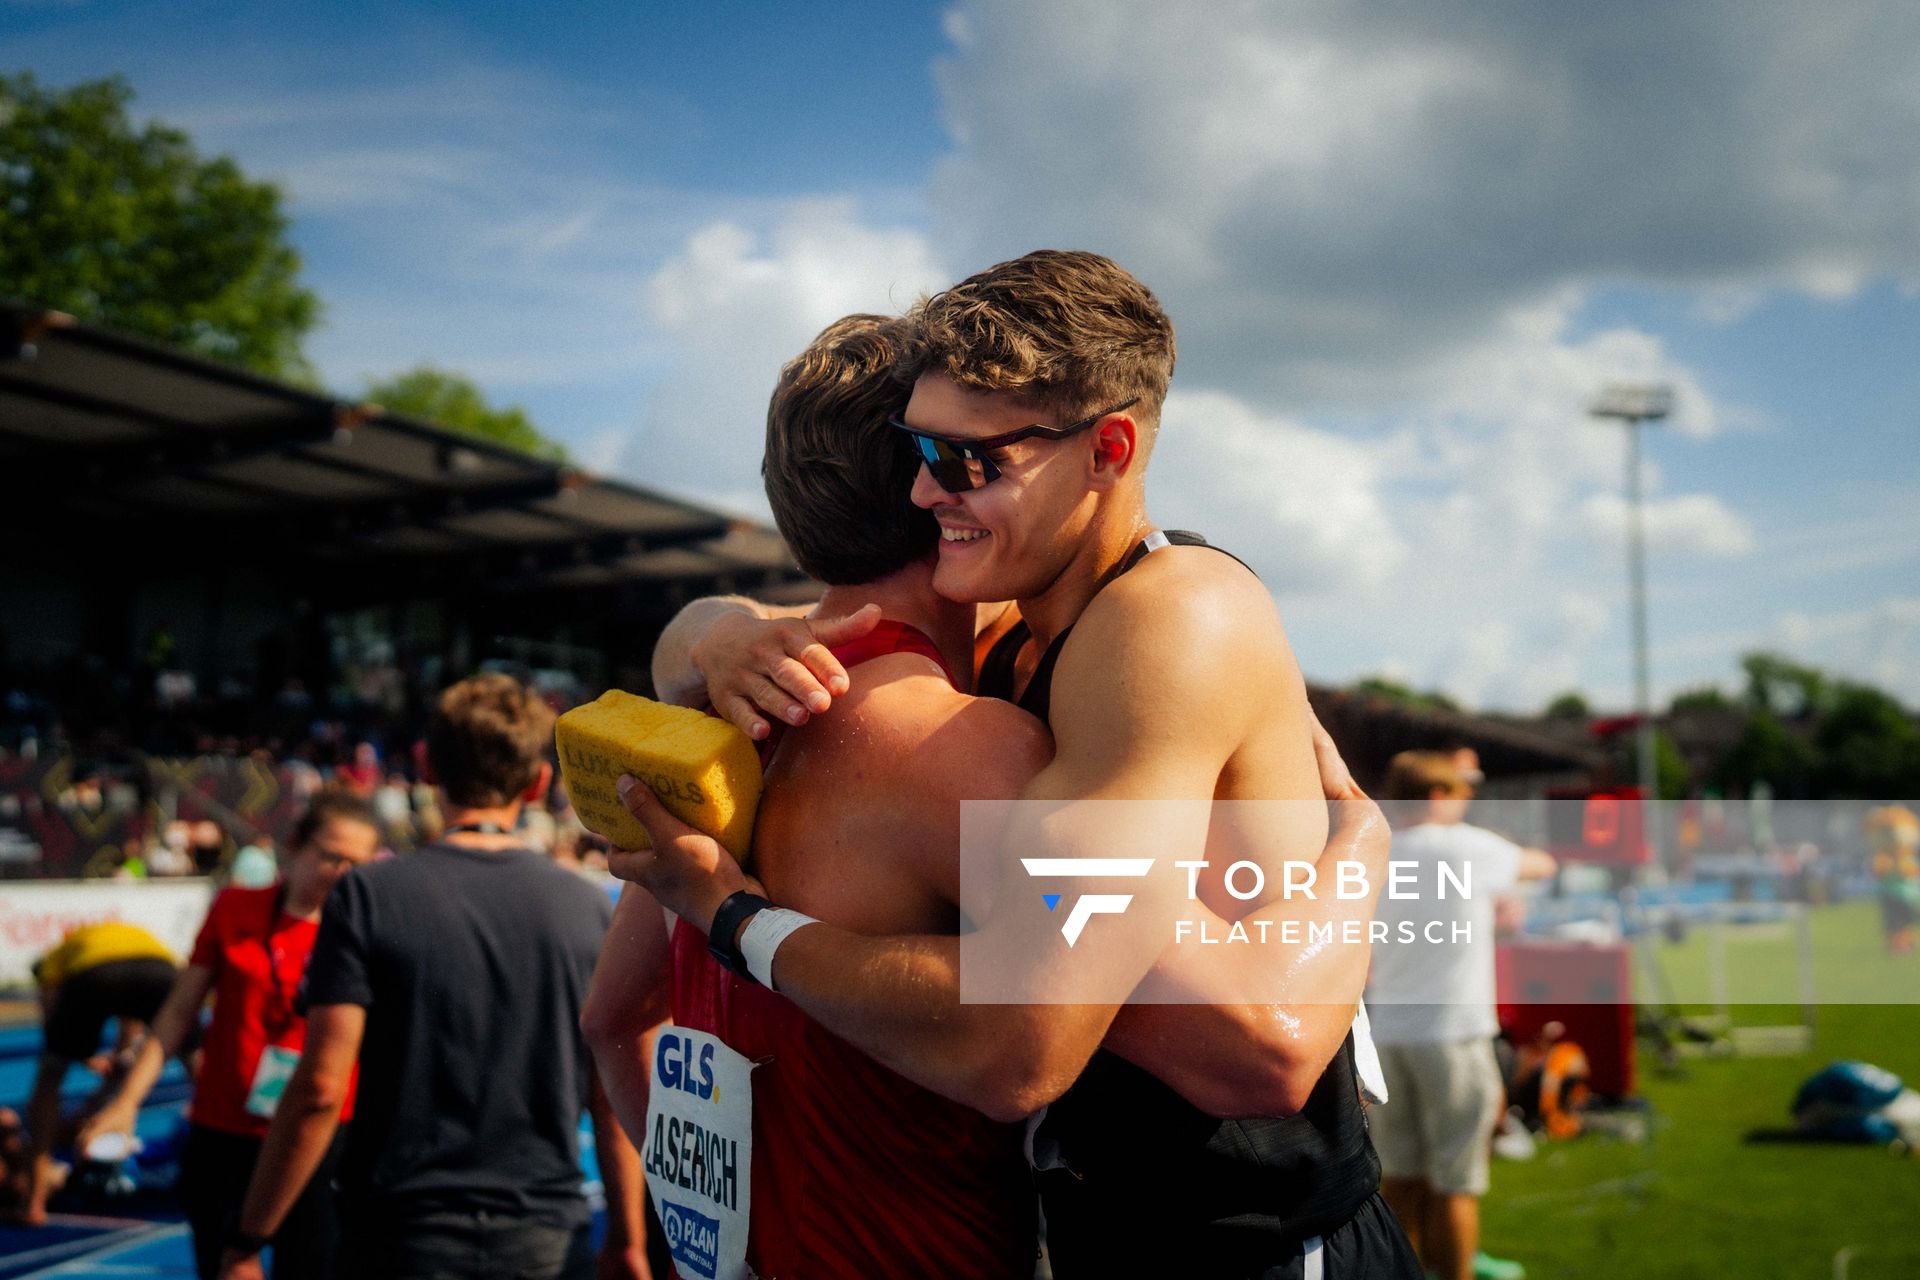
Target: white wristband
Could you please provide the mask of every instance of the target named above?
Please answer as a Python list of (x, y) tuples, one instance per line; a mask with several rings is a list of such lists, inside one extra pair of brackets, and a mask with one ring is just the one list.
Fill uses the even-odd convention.
[(758, 982), (770, 990), (774, 989), (772, 968), (775, 955), (780, 945), (797, 930), (818, 921), (800, 912), (771, 906), (754, 913), (740, 935), (738, 945), (749, 971)]

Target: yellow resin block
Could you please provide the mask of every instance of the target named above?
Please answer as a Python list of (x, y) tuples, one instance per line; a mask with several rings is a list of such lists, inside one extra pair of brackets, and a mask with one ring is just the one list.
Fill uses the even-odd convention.
[(623, 773), (631, 774), (654, 790), (671, 813), (714, 838), (743, 862), (749, 849), (761, 782), (759, 761), (752, 741), (730, 723), (691, 709), (660, 703), (615, 689), (564, 714), (556, 721), (556, 746), (562, 774), (582, 824), (623, 849), (650, 848), (646, 832), (621, 801), (614, 785)]

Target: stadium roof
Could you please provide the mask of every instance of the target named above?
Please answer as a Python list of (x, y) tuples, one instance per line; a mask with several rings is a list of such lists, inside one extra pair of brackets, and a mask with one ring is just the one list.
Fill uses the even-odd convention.
[(606, 586), (660, 587), (673, 601), (720, 589), (802, 600), (817, 594), (773, 530), (674, 498), (513, 451), (372, 406), (348, 402), (17, 304), (0, 304), (0, 470), (9, 496), (1, 521), (112, 550), (154, 542), (216, 545), (224, 556), (271, 552), (272, 563), (328, 581), (443, 588), (463, 582), (495, 591)]
[(1315, 711), (1363, 785), (1376, 786), (1383, 782), (1391, 756), (1403, 750), (1447, 750), (1463, 746), (1475, 748), (1488, 778), (1591, 774), (1602, 768), (1606, 754), (1590, 740), (1557, 737), (1538, 729), (1485, 716), (1435, 707), (1416, 707), (1364, 690), (1339, 689), (1309, 684), (1309, 697)]

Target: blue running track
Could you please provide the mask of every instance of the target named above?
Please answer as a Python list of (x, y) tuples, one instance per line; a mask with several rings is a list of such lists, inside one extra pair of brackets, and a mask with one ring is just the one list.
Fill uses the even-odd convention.
[[(171, 1193), (191, 1089), (178, 1062), (171, 1062), (139, 1115), (135, 1130), (145, 1147), (125, 1171), (132, 1187), (122, 1184), (123, 1195), (107, 1199), (108, 1214), (53, 1213), (47, 1227), (30, 1230), (0, 1223), (0, 1280), (41, 1280), (57, 1276), (67, 1280), (195, 1280), (191, 1243)], [(32, 1085), (41, 1042), (39, 1026), (0, 1027), (0, 1103), (23, 1113)], [(595, 1208), (594, 1237), (597, 1244), (602, 1227), (601, 1195), (590, 1127), (583, 1123), (581, 1145), (588, 1195)], [(91, 1095), (99, 1085), (98, 1077), (76, 1064), (63, 1084), (63, 1101), (70, 1109)]]

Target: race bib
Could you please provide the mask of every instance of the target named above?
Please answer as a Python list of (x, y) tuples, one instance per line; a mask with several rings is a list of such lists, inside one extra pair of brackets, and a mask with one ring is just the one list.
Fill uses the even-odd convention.
[(752, 1123), (751, 1062), (711, 1034), (668, 1025), (656, 1037), (651, 1068), (644, 1169), (670, 1253), (682, 1277), (710, 1280), (743, 1280), (751, 1274), (746, 1263), (751, 1185)]
[(263, 1049), (245, 1105), (248, 1114), (261, 1119), (269, 1119), (273, 1116), (300, 1056), (298, 1051), (283, 1047), (270, 1045)]

